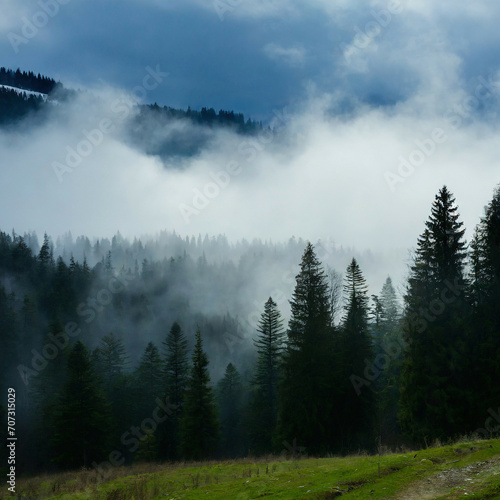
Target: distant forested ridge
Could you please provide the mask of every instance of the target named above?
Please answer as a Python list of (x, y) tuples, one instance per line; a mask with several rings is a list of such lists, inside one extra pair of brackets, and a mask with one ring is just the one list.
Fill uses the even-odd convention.
[(0, 67), (0, 85), (6, 85), (19, 88), (19, 89), (43, 93), (44, 94), (48, 94), (54, 91), (58, 83), (51, 78), (39, 74), (35, 75), (32, 71), (26, 72), (19, 69), (15, 70), (4, 68), (6, 67)]
[[(221, 109), (217, 112), (212, 108), (202, 107), (200, 111), (189, 108), (185, 110), (161, 105), (155, 104), (134, 104), (137, 113), (131, 114), (126, 141), (135, 145), (148, 154), (160, 155), (164, 158), (179, 155), (191, 155), (196, 153), (206, 142), (210, 129), (225, 128), (239, 134), (255, 134), (262, 130), (262, 123), (245, 118), (242, 113)], [(1, 67), (0, 72), (0, 85), (12, 87), (28, 92), (36, 92), (48, 95), (47, 101), (40, 96), (0, 87), (0, 125), (6, 126), (18, 122), (30, 114), (36, 114), (41, 111), (50, 109), (51, 102), (56, 101), (61, 106), (68, 98), (78, 96), (78, 91), (67, 89), (60, 83), (51, 78), (28, 71), (14, 70)], [(186, 121), (197, 128), (197, 133), (193, 135), (193, 130), (170, 130), (172, 125), (179, 121)]]
[[(283, 245), (241, 242), (232, 246), (223, 238), (183, 238), (168, 232), (150, 241), (127, 241), (118, 234), (110, 241), (67, 236), (54, 244), (46, 234), (40, 244), (35, 234), (0, 233), (0, 387), (4, 394), (9, 386), (16, 389), (20, 468), (24, 470), (93, 467), (103, 476), (117, 462), (192, 459), (283, 453), (291, 456), (374, 451), (379, 443), (392, 447), (441, 441), (472, 433), (486, 438), (500, 434), (500, 315), (500, 188), (496, 189), (468, 246), (453, 194), (444, 186), (436, 195), (414, 251), (402, 302), (389, 276), (378, 294), (370, 294), (361, 264), (353, 257), (342, 275), (321, 262), (329, 254), (320, 246), (293, 239)], [(272, 296), (263, 299), (262, 288)], [(290, 255), (297, 261), (290, 267)]]
[(245, 120), (244, 114), (231, 111), (226, 111), (221, 109), (217, 112), (212, 108), (203, 107), (200, 111), (192, 110), (189, 106), (186, 111), (180, 109), (176, 109), (166, 106), (161, 107), (156, 103), (152, 105), (144, 105), (142, 109), (151, 110), (168, 119), (179, 119), (186, 118), (200, 125), (217, 126), (223, 126), (234, 127), (237, 132), (246, 133), (253, 133), (262, 129), (262, 123), (253, 121), (250, 119)]

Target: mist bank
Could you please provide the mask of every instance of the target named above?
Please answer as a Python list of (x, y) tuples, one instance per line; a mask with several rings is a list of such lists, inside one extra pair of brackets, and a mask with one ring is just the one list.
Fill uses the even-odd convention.
[(493, 115), (498, 106), (498, 79), (493, 75), (477, 78), (475, 82), (461, 82), (458, 68), (451, 68), (445, 80), (423, 83), (418, 93), (395, 105), (375, 107), (355, 101), (349, 113), (342, 109), (346, 94), (324, 94), (311, 89), (309, 99), (274, 111), (270, 121), (250, 134), (170, 117), (167, 125), (152, 110), (139, 118), (146, 125), (134, 136), (134, 125), (138, 116), (137, 99), (122, 90), (100, 86), (74, 96), (63, 106), (51, 106), (41, 128), (26, 120), (0, 132), (0, 149), (3, 167), (0, 172), (0, 227), (58, 235), (70, 230), (75, 234), (104, 237), (118, 231), (130, 238), (171, 229), (182, 235), (224, 234), (232, 241), (257, 238), (284, 242), (293, 235), (312, 241), (331, 239), (340, 245), (360, 250), (389, 251), (412, 248), (415, 244), (415, 227), (420, 227), (435, 192), (446, 183), (456, 195), (462, 217), (469, 228), (477, 223), (493, 186), (498, 180), (496, 155), (498, 124)]

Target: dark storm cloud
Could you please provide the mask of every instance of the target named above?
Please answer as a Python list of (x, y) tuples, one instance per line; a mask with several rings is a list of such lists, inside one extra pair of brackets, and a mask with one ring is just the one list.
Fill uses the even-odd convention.
[[(237, 110), (258, 118), (272, 116), (272, 109), (303, 100), (312, 89), (322, 92), (340, 91), (357, 100), (376, 105), (394, 105), (417, 92), (422, 79), (429, 77), (419, 69), (418, 61), (444, 49), (460, 59), (460, 76), (464, 81), (499, 68), (500, 36), (493, 20), (499, 17), (500, 5), (489, 2), (461, 3), (446, 1), (437, 4), (427, 1), (328, 2), (324, 0), (267, 2), (243, 0), (192, 0), (180, 1), (42, 0), (38, 2), (10, 0), (1, 4), (3, 12), (1, 46), (4, 65), (39, 71), (80, 86), (94, 85), (100, 82), (130, 90), (136, 86), (147, 65), (158, 65), (170, 75), (169, 81), (148, 96), (149, 100), (182, 108), (204, 106)], [(22, 36), (26, 21), (41, 25), (35, 37), (13, 47), (8, 33)], [(43, 6), (48, 12), (58, 10), (43, 23)]]

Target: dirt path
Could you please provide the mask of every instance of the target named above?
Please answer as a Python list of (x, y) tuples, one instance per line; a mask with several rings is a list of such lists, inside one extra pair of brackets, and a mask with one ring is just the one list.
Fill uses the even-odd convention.
[[(471, 494), (474, 490), (474, 485), (481, 481), (484, 477), (495, 473), (499, 474), (500, 468), (500, 456), (489, 460), (468, 465), (469, 466), (446, 469), (434, 475), (412, 484), (408, 489), (393, 500), (430, 500), (448, 494), (453, 495), (448, 498), (455, 498), (466, 497), (466, 493)], [(451, 494), (450, 491), (453, 487), (461, 490)]]

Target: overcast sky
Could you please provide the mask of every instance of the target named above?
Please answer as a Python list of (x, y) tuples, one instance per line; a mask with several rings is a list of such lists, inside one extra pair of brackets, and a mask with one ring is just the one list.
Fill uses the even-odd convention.
[[(118, 229), (131, 236), (171, 228), (183, 234), (224, 233), (231, 238), (326, 238), (361, 249), (407, 249), (415, 245), (437, 190), (445, 183), (456, 196), (469, 238), (499, 179), (500, 3), (488, 1), (425, 1), (237, 0), (53, 0), (49, 1), (3, 0), (0, 9), (0, 65), (42, 72), (76, 88), (87, 88), (106, 96), (108, 104), (124, 93), (140, 96), (141, 100), (183, 108), (204, 106), (238, 111), (282, 129), (279, 140), (261, 136), (252, 144), (230, 134), (222, 134), (182, 171), (166, 168), (157, 160), (132, 149), (114, 132), (61, 182), (53, 170), (53, 162), (64, 163), (67, 146), (74, 147), (83, 139), (82, 130), (94, 127), (107, 116), (119, 131), (123, 116), (90, 103), (87, 96), (72, 102), (72, 116), (61, 117), (56, 109), (48, 126), (31, 134), (0, 134), (0, 229), (85, 233), (91, 236), (110, 236)], [(164, 74), (156, 88), (139, 93), (149, 67)], [(216, 190), (210, 184), (218, 174), (219, 184), (229, 177), (230, 183)], [(193, 200), (203, 190), (214, 196), (206, 202)]]

